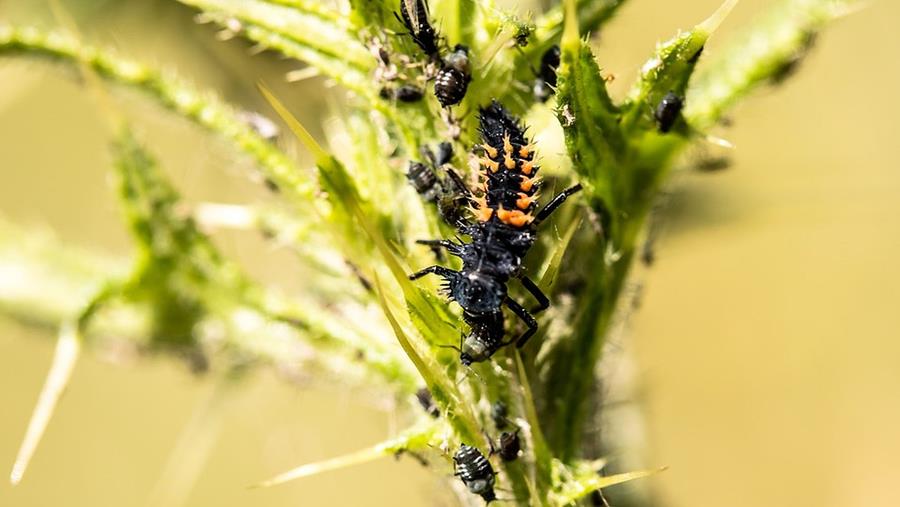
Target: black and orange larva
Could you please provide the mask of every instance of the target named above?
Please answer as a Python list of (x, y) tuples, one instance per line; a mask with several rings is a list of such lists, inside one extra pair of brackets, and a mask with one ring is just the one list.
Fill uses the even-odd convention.
[[(469, 335), (462, 338), (459, 348), (461, 362), (466, 365), (488, 359), (503, 346), (514, 342), (521, 348), (537, 330), (537, 322), (531, 312), (508, 296), (507, 282), (516, 277), (540, 304), (532, 312), (542, 311), (549, 306), (549, 300), (523, 270), (523, 258), (534, 243), (537, 226), (557, 209), (567, 198), (582, 188), (577, 184), (556, 196), (536, 213), (536, 201), (540, 184), (533, 145), (526, 135), (524, 127), (495, 100), (491, 105), (480, 110), (481, 155), (480, 159), (482, 187), (477, 193), (464, 189), (473, 203), (474, 222), (465, 222), (458, 226), (460, 233), (469, 237), (470, 241), (435, 240), (419, 241), (423, 245), (446, 248), (447, 252), (462, 259), (463, 267), (458, 271), (437, 265), (428, 267), (409, 276), (414, 280), (429, 274), (436, 274), (444, 279), (443, 289), (452, 301), (456, 301), (463, 309), (463, 319), (470, 327)], [(517, 339), (505, 342), (503, 305), (513, 311), (528, 327)]]

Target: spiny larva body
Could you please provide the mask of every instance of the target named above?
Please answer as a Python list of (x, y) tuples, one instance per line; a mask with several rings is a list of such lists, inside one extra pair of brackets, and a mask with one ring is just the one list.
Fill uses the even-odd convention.
[(539, 303), (536, 312), (549, 307), (549, 300), (532, 280), (522, 270), (523, 259), (535, 241), (537, 226), (562, 204), (568, 197), (581, 189), (579, 184), (559, 194), (535, 214), (540, 181), (536, 175), (539, 169), (535, 164), (533, 143), (526, 137), (524, 127), (496, 101), (489, 106), (481, 109), (479, 118), (483, 155), (480, 159), (482, 187), (477, 195), (466, 189), (474, 205), (473, 212), (475, 221), (461, 224), (458, 230), (471, 241), (431, 240), (418, 242), (433, 247), (441, 247), (462, 260), (464, 266), (458, 271), (441, 266), (432, 266), (410, 275), (413, 280), (429, 274), (437, 274), (444, 279), (443, 292), (463, 308), (463, 319), (471, 328), (460, 344), (460, 360), (464, 365), (487, 360), (503, 346), (513, 342), (505, 342), (503, 306), (507, 307), (526, 324), (527, 330), (514, 342), (521, 348), (536, 331), (538, 326), (533, 314), (507, 295), (507, 285), (510, 278), (517, 278)]

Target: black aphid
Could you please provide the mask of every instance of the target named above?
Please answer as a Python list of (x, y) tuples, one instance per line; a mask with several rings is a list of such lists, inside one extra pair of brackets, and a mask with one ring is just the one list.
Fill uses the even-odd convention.
[(424, 200), (431, 202), (436, 201), (442, 190), (439, 180), (433, 169), (424, 163), (416, 161), (411, 161), (407, 171), (406, 176), (413, 188), (421, 195)]
[(400, 7), (401, 15), (398, 17), (395, 11), (395, 15), (400, 22), (406, 27), (412, 39), (423, 51), (428, 56), (434, 59), (439, 59), (439, 48), (438, 44), (439, 38), (436, 31), (431, 25), (429, 18), (429, 8), (426, 0), (400, 0)]
[(394, 99), (406, 103), (412, 103), (420, 101), (424, 96), (424, 91), (419, 87), (412, 85), (402, 85), (395, 89), (388, 86), (382, 88), (379, 93), (379, 96), (384, 99), (389, 100)]
[(498, 400), (491, 405), (491, 417), (497, 430), (502, 430), (506, 428), (509, 422), (507, 418), (508, 412), (507, 405), (502, 401)]
[(421, 88), (411, 85), (402, 85), (395, 91), (394, 95), (396, 99), (402, 102), (410, 103), (420, 101), (424, 96), (424, 92)]
[(443, 107), (451, 106), (459, 103), (465, 96), (471, 78), (469, 67), (468, 47), (457, 43), (452, 52), (444, 58), (442, 66), (436, 76), (434, 84), (434, 94)]
[(654, 117), (656, 121), (659, 132), (664, 133), (668, 133), (677, 120), (684, 105), (683, 98), (670, 91), (664, 96), (655, 109), (654, 113)]
[(463, 482), (469, 491), (482, 497), (487, 503), (496, 500), (494, 489), (495, 473), (489, 461), (477, 448), (471, 447), (463, 443), (453, 457), (455, 473)]
[(513, 461), (517, 459), (521, 450), (521, 441), (519, 437), (519, 429), (513, 432), (502, 432), (500, 436), (497, 452), (503, 461), (508, 462)]
[(545, 103), (555, 92), (555, 88), (557, 84), (557, 69), (560, 64), (561, 51), (559, 45), (554, 45), (546, 50), (542, 57), (537, 77), (533, 86), (533, 92), (535, 99)]
[(438, 145), (437, 154), (426, 147), (421, 148), (422, 154), (429, 164), (411, 160), (406, 176), (417, 192), (427, 201), (436, 203), (440, 215), (449, 225), (457, 227), (465, 223), (465, 215), (469, 201), (465, 183), (462, 178), (449, 163), (453, 157), (453, 149), (451, 143), (443, 142)]
[(440, 411), (435, 402), (428, 388), (424, 387), (417, 390), (415, 394), (417, 400), (424, 410), (431, 416), (435, 418), (439, 417)]
[[(475, 221), (458, 225), (460, 233), (470, 238), (470, 242), (445, 240), (418, 241), (425, 245), (445, 248), (447, 252), (462, 259), (462, 269), (458, 271), (435, 265), (409, 275), (414, 280), (429, 274), (436, 274), (444, 278), (443, 291), (463, 308), (463, 318), (470, 328), (469, 335), (460, 339), (460, 360), (464, 365), (487, 360), (503, 346), (514, 342), (521, 348), (536, 331), (538, 324), (530, 311), (508, 296), (507, 283), (512, 278), (517, 278), (539, 303), (534, 313), (549, 308), (549, 300), (532, 280), (525, 275), (522, 265), (523, 258), (533, 244), (538, 225), (551, 215), (567, 198), (582, 188), (577, 184), (556, 196), (538, 212), (536, 201), (540, 182), (536, 175), (539, 169), (535, 164), (533, 147), (520, 123), (496, 101), (480, 111), (480, 127), (483, 155), (480, 159), (484, 189), (478, 196), (466, 188), (466, 194), (476, 206), (473, 210)], [(505, 342), (503, 306), (507, 307), (525, 323), (528, 328), (516, 340)]]

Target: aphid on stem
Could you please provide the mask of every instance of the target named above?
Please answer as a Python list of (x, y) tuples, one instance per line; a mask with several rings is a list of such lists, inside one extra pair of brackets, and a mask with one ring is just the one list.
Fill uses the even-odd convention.
[(559, 45), (552, 45), (542, 56), (541, 61), (533, 87), (533, 92), (535, 99), (541, 102), (546, 102), (551, 96), (555, 94), (555, 89), (557, 82), (557, 69), (560, 64), (561, 51)]
[(437, 74), (434, 85), (434, 93), (441, 105), (447, 107), (460, 103), (465, 96), (471, 77), (469, 69), (468, 47), (457, 43), (452, 52), (444, 58), (442, 67)]
[(654, 118), (656, 121), (659, 132), (666, 133), (670, 131), (679, 117), (684, 104), (683, 98), (671, 91), (670, 90), (663, 98), (656, 107), (654, 113)]
[(460, 478), (469, 491), (482, 497), (487, 504), (497, 499), (494, 491), (495, 473), (489, 461), (477, 448), (469, 446), (463, 443), (453, 457), (455, 471), (454, 475)]

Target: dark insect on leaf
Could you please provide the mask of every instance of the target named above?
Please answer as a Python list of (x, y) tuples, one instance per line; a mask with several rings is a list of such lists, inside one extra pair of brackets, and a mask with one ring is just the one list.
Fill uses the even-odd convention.
[(508, 462), (516, 460), (519, 456), (521, 449), (521, 441), (519, 437), (519, 429), (513, 432), (502, 432), (499, 441), (499, 447), (497, 452), (503, 461)]
[(434, 94), (443, 107), (447, 107), (460, 103), (465, 96), (471, 77), (469, 69), (468, 47), (457, 44), (454, 49), (444, 60), (443, 65), (436, 76), (434, 86)]
[(436, 30), (432, 27), (428, 18), (429, 14), (428, 6), (426, 0), (401, 0), (400, 6), (401, 14), (400, 16), (395, 15), (400, 22), (406, 27), (412, 39), (423, 51), (428, 56), (432, 58), (439, 58), (438, 36)]
[(656, 121), (659, 132), (664, 133), (669, 132), (679, 117), (684, 104), (683, 98), (670, 91), (663, 98), (657, 106), (654, 112), (654, 117)]
[(404, 85), (396, 89), (395, 96), (400, 102), (411, 103), (419, 101), (425, 96), (423, 90), (415, 86), (409, 85)]
[(543, 54), (538, 72), (538, 76), (535, 81), (533, 88), (534, 97), (541, 102), (545, 102), (555, 93), (555, 89), (557, 82), (557, 69), (560, 65), (561, 51), (559, 45), (554, 45)]
[(415, 395), (419, 403), (422, 407), (431, 417), (436, 418), (440, 416), (440, 411), (435, 403), (430, 391), (425, 386), (416, 391)]
[(412, 103), (420, 101), (424, 96), (424, 92), (422, 89), (412, 85), (403, 85), (395, 89), (389, 87), (385, 87), (380, 90), (379, 95), (382, 98), (386, 100), (397, 100), (406, 103)]
[(495, 473), (488, 459), (476, 448), (467, 445), (463, 443), (453, 457), (455, 473), (463, 482), (469, 491), (480, 496), (488, 503), (497, 499), (494, 491)]
[(506, 428), (508, 424), (508, 418), (507, 420), (508, 410), (507, 405), (502, 401), (498, 400), (491, 405), (491, 417), (497, 430), (502, 430)]

